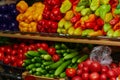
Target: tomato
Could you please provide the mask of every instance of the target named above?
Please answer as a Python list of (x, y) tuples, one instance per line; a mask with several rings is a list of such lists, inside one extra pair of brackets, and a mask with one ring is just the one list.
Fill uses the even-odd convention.
[(109, 79), (111, 80), (116, 80), (116, 77), (112, 77), (112, 78)]
[(83, 69), (77, 69), (76, 73), (79, 77), (81, 75), (83, 71), (81, 70)]
[(23, 50), (21, 49), (16, 50), (19, 51), (16, 53), (20, 54), (23, 54)]
[(4, 57), (4, 53), (2, 52), (0, 52), (0, 60), (3, 61)]
[(115, 63), (111, 63), (110, 66), (112, 68), (117, 68), (117, 64)]
[(3, 61), (5, 65), (6, 64), (9, 64), (10, 63), (10, 59), (7, 57), (5, 57)]
[(107, 77), (112, 78), (112, 77), (116, 77), (116, 73), (112, 70), (109, 70), (107, 73)]
[(25, 43), (21, 43), (19, 46), (21, 48), (23, 48), (27, 45)]
[(89, 73), (85, 73), (87, 72), (83, 73), (82, 74), (82, 79), (84, 80), (88, 80), (89, 78)]
[(12, 62), (16, 62), (16, 56), (11, 56), (11, 60)]
[(12, 50), (10, 47), (7, 47), (5, 51), (7, 54), (10, 54)]
[(54, 54), (52, 57), (52, 60), (55, 62), (59, 61), (60, 57), (58, 54)]
[(48, 48), (48, 44), (46, 43), (41, 43), (41, 47), (40, 48), (44, 49), (42, 50), (47, 50)]
[(93, 62), (89, 59), (88, 59), (84, 62), (84, 66), (89, 67), (91, 64)]
[(41, 43), (36, 43), (36, 47), (39, 48), (41, 47)]
[(76, 76), (72, 77), (72, 80), (81, 80), (83, 79), (79, 76)]
[(31, 50), (36, 50), (36, 46), (34, 44), (30, 44), (32, 45), (28, 45), (33, 49)]
[(101, 73), (107, 73), (109, 69), (107, 66), (101, 66)]
[(48, 48), (47, 52), (48, 50), (48, 54), (53, 55), (56, 53), (56, 49), (52, 47)]
[(5, 47), (0, 47), (0, 51), (5, 52)]
[(100, 80), (107, 80), (107, 75), (104, 73), (103, 72), (100, 76)]
[(76, 75), (76, 69), (74, 68), (67, 68), (65, 72), (67, 73), (65, 74), (69, 77), (72, 77)]
[(84, 67), (84, 63), (82, 62), (83, 63), (79, 63), (77, 67), (79, 68), (77, 69), (82, 69)]
[(23, 61), (24, 60), (19, 60), (21, 59), (17, 60), (17, 65), (18, 67), (22, 67)]
[(101, 66), (100, 63), (93, 61), (90, 66), (89, 68), (91, 72), (99, 72), (101, 70)]
[(84, 68), (83, 66), (83, 72), (89, 72), (89, 68), (85, 66)]
[(112, 68), (112, 69), (118, 77), (119, 73), (120, 75), (120, 67), (116, 67), (118, 68)]
[(100, 79), (100, 75), (96, 72), (92, 72), (89, 77), (89, 80), (99, 80)]
[(19, 45), (18, 44), (14, 44), (13, 47), (13, 49), (18, 49)]
[(23, 59), (23, 54), (19, 54), (17, 55), (19, 59)]
[(11, 55), (16, 55), (17, 54), (17, 50), (11, 50)]

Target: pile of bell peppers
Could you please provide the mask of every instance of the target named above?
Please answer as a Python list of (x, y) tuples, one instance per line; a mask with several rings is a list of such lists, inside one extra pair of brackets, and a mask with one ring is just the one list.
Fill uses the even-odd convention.
[[(30, 21), (35, 21), (36, 24), (33, 26), (36, 26), (36, 28), (34, 28), (34, 32), (42, 32), (53, 33), (57, 33), (61, 34), (61, 33), (65, 34), (74, 35), (76, 34), (68, 34), (72, 31), (68, 29), (70, 29), (74, 30), (79, 28), (80, 29), (76, 31), (78, 32), (71, 32), (78, 33), (80, 30), (81, 32), (82, 33), (78, 35), (83, 36), (104, 36), (115, 37), (119, 37), (120, 35), (118, 35), (120, 32), (120, 0), (44, 0), (44, 1), (42, 4), (42, 10), (39, 5), (38, 7), (39, 9), (40, 10), (36, 11), (36, 15), (40, 13), (40, 16), (43, 18), (36, 19), (35, 16), (31, 16), (33, 20), (30, 20)], [(27, 15), (26, 13), (30, 11), (28, 10), (32, 7), (24, 3), (23, 5), (23, 2), (20, 8), (19, 5), (22, 1), (20, 1), (17, 5), (17, 9), (18, 9), (20, 13), (17, 18), (17, 19), (19, 22), (19, 27), (21, 31), (31, 31), (29, 30), (24, 30), (27, 28), (21, 29), (21, 24), (27, 23), (24, 25), (28, 26), (29, 25), (30, 27), (29, 21), (29, 19), (31, 19), (31, 17), (30, 16), (26, 18), (27, 17), (23, 17)], [(32, 13), (28, 14), (31, 15), (31, 14)], [(36, 4), (38, 3), (33, 3)]]

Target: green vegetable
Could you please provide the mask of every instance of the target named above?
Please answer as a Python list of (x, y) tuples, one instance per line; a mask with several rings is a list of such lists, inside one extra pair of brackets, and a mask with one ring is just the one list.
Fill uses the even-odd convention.
[(55, 74), (53, 75), (57, 76), (60, 75), (71, 62), (71, 60), (67, 60), (69, 61), (66, 61), (59, 66), (55, 71)]
[(41, 55), (36, 51), (27, 51), (27, 54), (31, 56), (32, 57), (39, 57)]
[(38, 49), (38, 53), (41, 54), (48, 54), (48, 52), (42, 49)]
[(66, 73), (64, 72), (63, 72), (60, 74), (60, 78), (65, 78), (66, 77)]
[(50, 65), (49, 64), (50, 69), (55, 69), (59, 66), (65, 61), (61, 58), (60, 60)]
[(85, 6), (78, 6), (80, 7), (76, 6), (75, 10), (76, 12), (80, 12), (81, 10), (85, 8)]
[(69, 54), (68, 54), (64, 57), (65, 61), (67, 59), (70, 59), (79, 54), (78, 52), (73, 52)]
[(101, 4), (109, 4), (109, 1), (111, 0), (100, 0)]
[(105, 23), (103, 27), (103, 29), (105, 32), (109, 31), (112, 27), (109, 23)]
[(39, 63), (35, 63), (35, 67), (40, 67), (42, 65)]
[(47, 54), (42, 57), (46, 60), (51, 60), (53, 58), (48, 54)]
[(108, 12), (110, 13), (106, 13), (104, 20), (106, 22), (110, 22), (111, 19), (112, 21), (113, 17), (112, 13)]
[(26, 66), (30, 64), (31, 64), (31, 59), (27, 59), (25, 60), (24, 61), (24, 65)]
[(44, 62), (43, 65), (45, 65), (45, 66), (53, 64), (53, 62), (51, 61), (47, 61), (49, 62)]
[(120, 0), (118, 0), (119, 2), (115, 10), (114, 9), (114, 14), (120, 14)]
[(103, 21), (106, 15), (106, 13), (108, 13), (109, 12), (111, 8), (110, 5), (104, 5), (106, 4), (102, 5), (98, 8), (100, 8), (99, 12), (101, 19), (102, 17)]
[(80, 56), (76, 55), (78, 56), (73, 57), (72, 59), (72, 63), (78, 62), (76, 61), (78, 60)]
[(93, 12), (94, 11), (100, 6), (100, 0), (92, 0), (91, 5), (90, 3), (90, 8)]
[(60, 8), (60, 12), (62, 13), (66, 13), (67, 11), (71, 9), (72, 5), (72, 3), (68, 0), (64, 0)]
[(29, 65), (28, 65), (27, 69), (31, 70), (31, 69), (35, 67), (35, 64), (31, 64)]
[(84, 55), (76, 61), (78, 62), (76, 63), (81, 63), (82, 62), (88, 58), (88, 55)]
[(77, 7), (84, 6), (89, 6), (89, 1), (87, 0), (80, 0), (78, 4), (77, 3)]
[(89, 15), (91, 12), (90, 8), (85, 8), (81, 10), (81, 15), (84, 16)]

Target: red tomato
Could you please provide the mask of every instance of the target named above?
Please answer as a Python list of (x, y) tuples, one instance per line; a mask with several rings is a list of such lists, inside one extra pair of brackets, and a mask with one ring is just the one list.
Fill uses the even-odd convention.
[(117, 68), (117, 64), (115, 63), (111, 63), (110, 66), (112, 68)]
[(5, 51), (7, 54), (10, 54), (12, 50), (10, 47), (7, 47)]
[(101, 66), (101, 73), (107, 73), (109, 70), (110, 69), (106, 66)]
[(84, 67), (84, 63), (82, 62), (83, 63), (79, 63), (77, 67), (79, 68), (77, 69), (82, 69)]
[(107, 73), (107, 77), (112, 78), (112, 77), (116, 77), (116, 73), (112, 70), (109, 70)]
[(101, 70), (101, 66), (100, 63), (93, 61), (95, 62), (92, 62), (89, 68), (91, 72), (99, 72)]
[(10, 59), (7, 57), (5, 57), (3, 61), (5, 64), (9, 64), (10, 63)]
[(112, 78), (109, 79), (111, 80), (116, 80), (116, 77), (112, 77)]
[(19, 45), (18, 44), (14, 44), (13, 47), (13, 49), (18, 49)]
[(52, 60), (55, 62), (59, 61), (60, 57), (58, 54), (54, 54), (52, 57)]
[(48, 48), (47, 52), (48, 50), (48, 54), (53, 55), (56, 53), (56, 49), (52, 47), (50, 48)]
[(19, 46), (21, 48), (23, 48), (27, 45), (25, 43), (21, 43)]
[(74, 68), (67, 68), (65, 72), (67, 73), (65, 74), (69, 77), (72, 77), (76, 75), (76, 69)]
[(12, 62), (16, 62), (16, 56), (11, 56), (11, 60)]
[(84, 68), (83, 66), (83, 72), (89, 72), (89, 68), (85, 66)]
[(23, 59), (23, 54), (19, 54), (17, 55), (19, 59)]
[(11, 53), (11, 55), (16, 55), (17, 54), (17, 50), (12, 50)]
[(92, 72), (89, 77), (89, 80), (99, 80), (100, 79), (100, 75), (96, 72)]
[(4, 47), (0, 47), (0, 51), (5, 52), (6, 50), (6, 48)]
[(4, 53), (2, 52), (0, 52), (0, 60), (3, 61), (4, 57)]
[(104, 73), (103, 72), (100, 76), (100, 80), (107, 80), (107, 75)]
[(76, 74), (79, 76), (83, 73), (82, 68), (81, 69), (77, 69)]
[(79, 76), (76, 76), (72, 77), (72, 80), (81, 80), (83, 79)]
[(41, 47), (41, 43), (36, 43), (36, 47), (39, 48)]
[(17, 65), (18, 67), (22, 67), (23, 61), (24, 60), (19, 60), (21, 59), (17, 60)]
[(84, 62), (84, 66), (89, 67), (91, 64), (93, 62), (89, 59), (88, 59)]
[(43, 50), (47, 50), (48, 48), (48, 44), (46, 43), (41, 43), (41, 47)]
[(88, 80), (89, 78), (89, 73), (85, 73), (87, 72), (83, 73), (82, 74), (82, 79), (84, 80)]

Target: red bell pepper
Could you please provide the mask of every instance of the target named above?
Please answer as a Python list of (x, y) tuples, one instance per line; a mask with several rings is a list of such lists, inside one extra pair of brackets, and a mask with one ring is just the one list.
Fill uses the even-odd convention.
[(80, 20), (81, 15), (79, 14), (75, 15), (73, 18), (72, 17), (70, 21), (73, 23), (75, 23), (79, 20)]
[(111, 23), (109, 24), (113, 26), (119, 22), (119, 17), (117, 17), (113, 18), (109, 23)]

